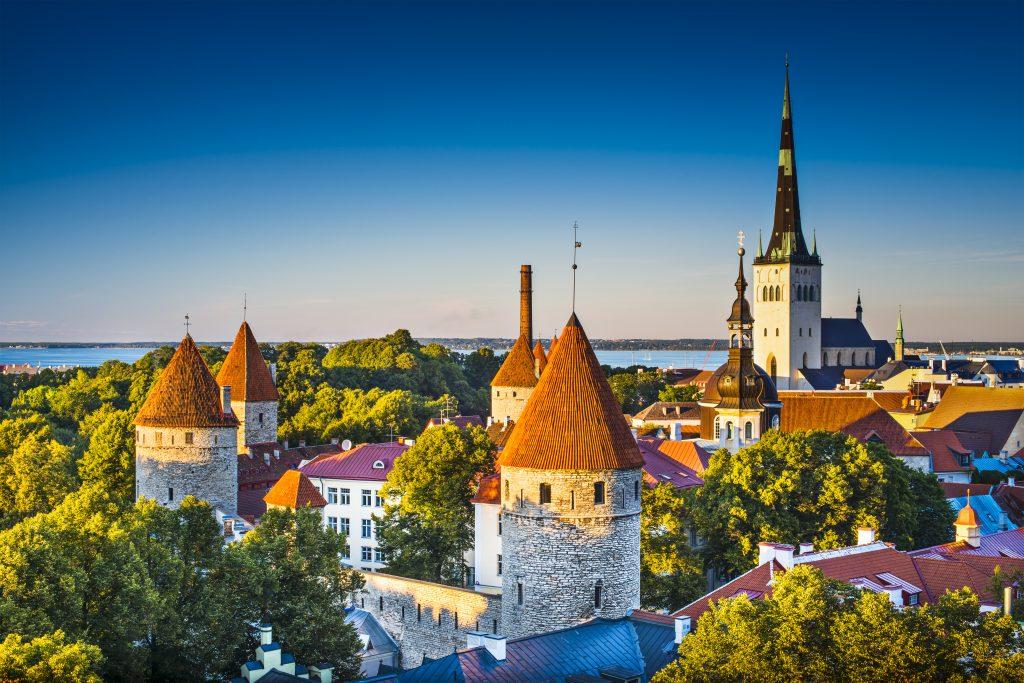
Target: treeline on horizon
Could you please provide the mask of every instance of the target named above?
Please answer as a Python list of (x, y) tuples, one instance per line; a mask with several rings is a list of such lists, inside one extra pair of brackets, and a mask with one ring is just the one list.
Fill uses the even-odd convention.
[[(678, 339), (592, 339), (591, 343), (596, 350), (625, 351), (692, 351), (725, 350), (726, 339), (682, 338)], [(964, 341), (960, 342), (908, 341), (906, 345), (909, 352), (921, 351), (941, 355), (944, 347), (946, 352), (952, 355), (986, 354), (1024, 349), (1024, 341)], [(28, 341), (24, 342), (0, 342), (0, 348), (149, 348), (165, 346), (177, 346), (178, 341), (96, 342), (58, 342)], [(425, 337), (414, 339), (424, 345), (437, 344), (453, 350), (473, 350), (485, 347), (498, 351), (510, 349), (516, 339), (509, 338), (447, 338)], [(196, 341), (199, 346), (230, 346), (231, 340), (219, 341)], [(313, 344), (344, 344), (350, 341), (366, 341), (364, 338), (351, 340), (307, 342)], [(265, 345), (275, 348), (282, 345), (295, 342), (269, 342)], [(546, 349), (550, 340), (542, 339)]]

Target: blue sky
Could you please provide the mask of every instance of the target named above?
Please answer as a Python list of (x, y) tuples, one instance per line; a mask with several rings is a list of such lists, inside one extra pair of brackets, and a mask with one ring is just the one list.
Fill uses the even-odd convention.
[(239, 322), (243, 292), (248, 292), (250, 321), (261, 339), (346, 339), (408, 328), (420, 336), (511, 336), (516, 331), (518, 264), (534, 264), (538, 331), (548, 337), (568, 316), (572, 221), (581, 225), (578, 309), (591, 337), (721, 337), (731, 297), (737, 229), (753, 235), (771, 222), (785, 52), (790, 52), (796, 145), (805, 231), (816, 228), (824, 266), (824, 314), (849, 316), (860, 287), (871, 332), (892, 337), (897, 304), (902, 304), (909, 338), (1019, 340), (1024, 337), (1024, 17), (1022, 2), (799, 3), (425, 3), (0, 2), (0, 229), (5, 260), (0, 273), (0, 340), (127, 340), (176, 338), (186, 311), (200, 339), (230, 339)]

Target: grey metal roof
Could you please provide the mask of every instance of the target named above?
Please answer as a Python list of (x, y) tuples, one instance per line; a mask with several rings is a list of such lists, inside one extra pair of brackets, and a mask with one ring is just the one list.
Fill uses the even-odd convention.
[(373, 615), (365, 610), (352, 606), (345, 609), (346, 616), (345, 621), (353, 626), (359, 634), (367, 636), (369, 640), (367, 651), (376, 654), (397, 653), (400, 649), (396, 642), (379, 623)]

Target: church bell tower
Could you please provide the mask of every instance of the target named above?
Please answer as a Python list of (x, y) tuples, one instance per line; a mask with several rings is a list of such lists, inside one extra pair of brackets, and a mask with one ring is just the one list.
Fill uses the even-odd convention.
[(754, 260), (754, 317), (756, 321), (754, 332), (754, 360), (767, 371), (779, 389), (801, 389), (801, 368), (821, 368), (821, 261), (817, 251), (816, 238), (809, 251), (802, 230), (799, 201), (789, 82), (789, 71), (787, 59), (785, 82), (774, 219), (771, 235), (766, 250), (759, 237), (758, 252)]

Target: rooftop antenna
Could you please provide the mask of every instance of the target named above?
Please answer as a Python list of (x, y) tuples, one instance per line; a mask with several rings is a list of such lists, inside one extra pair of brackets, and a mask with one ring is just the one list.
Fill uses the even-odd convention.
[(186, 336), (189, 336), (190, 318), (190, 316), (186, 313), (184, 317), (184, 323), (186, 334)]
[(576, 260), (577, 254), (577, 250), (582, 247), (582, 243), (578, 239), (578, 223), (574, 221), (573, 229), (574, 239), (574, 244), (572, 270), (572, 312), (575, 313), (576, 281), (576, 275), (577, 265)]

